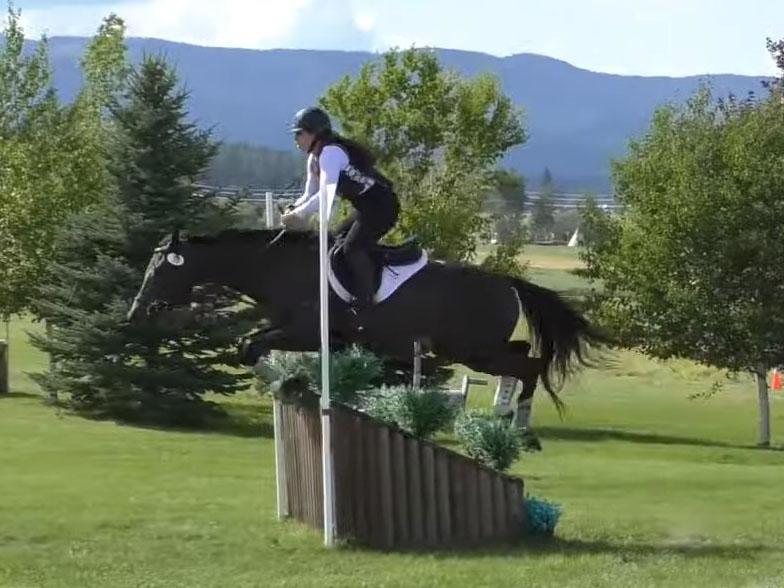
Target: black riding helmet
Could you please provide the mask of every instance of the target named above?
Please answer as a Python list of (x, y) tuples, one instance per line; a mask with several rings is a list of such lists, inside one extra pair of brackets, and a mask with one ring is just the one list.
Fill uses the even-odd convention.
[(317, 136), (324, 135), (332, 130), (331, 120), (325, 111), (317, 107), (309, 107), (298, 111), (295, 115), (290, 128), (291, 132), (305, 131)]

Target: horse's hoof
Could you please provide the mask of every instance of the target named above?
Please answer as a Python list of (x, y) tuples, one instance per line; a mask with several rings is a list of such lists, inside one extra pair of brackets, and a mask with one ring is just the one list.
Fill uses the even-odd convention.
[(529, 452), (533, 452), (542, 451), (542, 446), (540, 441), (538, 437), (533, 433), (529, 431), (523, 431), (522, 438), (523, 450)]

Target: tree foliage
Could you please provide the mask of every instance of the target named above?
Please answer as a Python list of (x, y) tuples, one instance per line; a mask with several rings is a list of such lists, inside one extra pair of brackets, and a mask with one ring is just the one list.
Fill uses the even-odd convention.
[(767, 97), (716, 101), (705, 87), (683, 107), (665, 106), (658, 110), (646, 135), (631, 142), (629, 155), (614, 164), (613, 172), (618, 200), (626, 206), (622, 215), (612, 217), (593, 207), (586, 216), (592, 237), (584, 256), (589, 276), (602, 280), (605, 288), (596, 312), (604, 323), (612, 328), (621, 342), (659, 358), (684, 357), (727, 370), (752, 372), (764, 381), (766, 369), (780, 364), (784, 355), (784, 317), (776, 311), (784, 306), (780, 272), (784, 249), (784, 225), (780, 222), (784, 211), (784, 89), (774, 85)]
[(46, 391), (68, 393), (72, 406), (83, 413), (126, 420), (174, 424), (197, 424), (215, 408), (203, 399), (206, 392), (230, 394), (244, 387), (249, 375), (228, 372), (224, 366), (236, 364), (235, 341), (248, 326), (233, 294), (220, 290), (202, 291), (198, 308), (172, 323), (128, 325), (125, 315), (142, 279), (150, 255), (163, 236), (177, 228), (203, 233), (206, 226), (217, 230), (231, 224), (231, 209), (221, 208), (214, 200), (198, 194), (192, 187), (216, 150), (208, 134), (187, 121), (186, 93), (177, 88), (176, 74), (160, 59), (147, 58), (133, 74), (123, 100), (111, 108), (116, 131), (111, 150), (111, 172), (117, 191), (89, 210), (71, 217), (58, 237), (56, 250), (42, 279), (42, 294), (36, 303), (37, 312), (53, 325), (51, 336), (33, 338), (36, 345), (54, 358), (54, 369), (36, 378)]
[(0, 316), (28, 310), (40, 275), (51, 257), (57, 230), (70, 216), (104, 197), (110, 185), (105, 163), (105, 123), (102, 115), (119, 86), (124, 66), (123, 23), (115, 16), (108, 17), (90, 44), (82, 62), (86, 80), (85, 88), (71, 105), (60, 105), (52, 85), (46, 38), (42, 38), (32, 55), (24, 53), (24, 33), (19, 23), (20, 13), (9, 8), (0, 58), (0, 201)]
[(299, 154), (240, 143), (225, 143), (220, 146), (217, 154), (211, 161), (205, 175), (205, 181), (210, 184), (220, 186), (241, 186), (283, 188), (299, 187), (304, 179), (304, 158)]
[(484, 201), (492, 186), (492, 177), (496, 164), (508, 149), (525, 141), (526, 135), (521, 123), (521, 116), (508, 97), (504, 95), (496, 78), (484, 74), (468, 81), (442, 68), (433, 52), (412, 49), (404, 52), (390, 51), (379, 60), (366, 64), (356, 77), (346, 77), (331, 87), (322, 99), (322, 105), (339, 120), (345, 134), (373, 148), (381, 168), (393, 181), (402, 202), (401, 231), (417, 235), (437, 258), (465, 261), (472, 259), (476, 251), (476, 240), (485, 222), (480, 213)]

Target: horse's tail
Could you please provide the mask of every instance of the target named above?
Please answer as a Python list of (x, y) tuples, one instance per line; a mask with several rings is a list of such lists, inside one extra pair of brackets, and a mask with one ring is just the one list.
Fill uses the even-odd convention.
[[(587, 352), (590, 345), (603, 343), (607, 340), (588, 323), (586, 319), (561, 298), (557, 292), (517, 278), (510, 278), (514, 289), (517, 293), (531, 335), (533, 351), (537, 352), (543, 363), (543, 369), (541, 375), (542, 383), (553, 398), (557, 399), (556, 389), (577, 365), (589, 365)], [(554, 378), (558, 385), (553, 386)]]

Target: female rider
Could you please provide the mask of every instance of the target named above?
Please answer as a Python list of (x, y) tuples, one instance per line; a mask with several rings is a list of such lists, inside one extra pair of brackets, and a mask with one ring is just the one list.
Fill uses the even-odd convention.
[(309, 107), (296, 113), (291, 129), (299, 149), (309, 154), (307, 162), (307, 176), (304, 193), (282, 217), (283, 226), (302, 229), (319, 210), (319, 198), (321, 191), (325, 190), (330, 211), (336, 194), (349, 201), (353, 209), (348, 219), (338, 228), (337, 233), (342, 239), (342, 250), (353, 277), (355, 300), (352, 304), (355, 311), (367, 308), (373, 302), (373, 264), (369, 250), (396, 224), (400, 208), (398, 199), (389, 180), (376, 170), (374, 157), (364, 146), (341, 136), (333, 130), (329, 116), (321, 108)]

